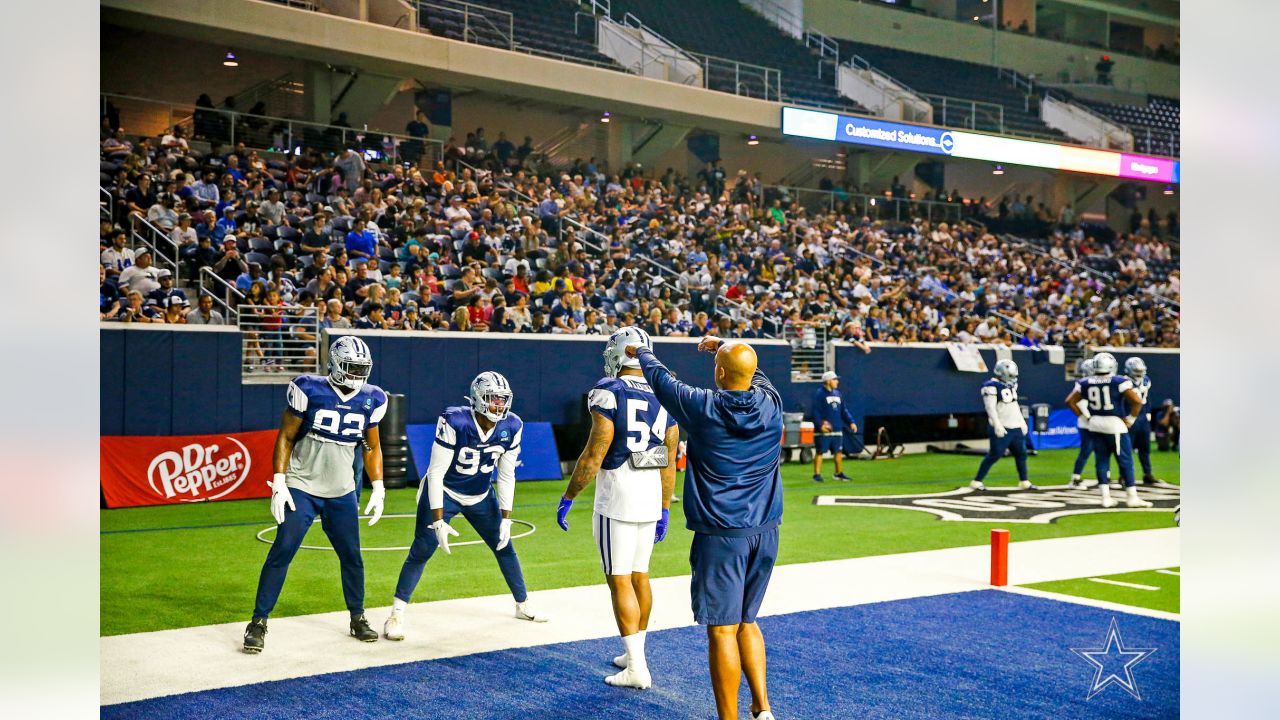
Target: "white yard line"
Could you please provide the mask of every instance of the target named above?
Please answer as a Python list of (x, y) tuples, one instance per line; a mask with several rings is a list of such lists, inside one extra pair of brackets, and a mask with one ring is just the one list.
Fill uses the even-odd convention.
[(1165, 569), (1157, 569), (1155, 572), (1162, 574), (1180, 577), (1180, 571), (1171, 570)]
[(1001, 589), (1011, 593), (1054, 600), (1132, 614), (1180, 622), (1181, 616), (1177, 613), (1128, 605), (1102, 600), (1058, 593), (1033, 588), (1009, 586)]
[(1157, 591), (1161, 589), (1160, 587), (1114, 580), (1105, 578), (1089, 577), (1088, 581), (1099, 583), (1148, 591)]
[[(533, 592), (530, 600), (552, 615), (551, 622), (538, 624), (514, 620), (511, 596), (489, 596), (413, 604), (408, 610), (405, 642), (359, 643), (348, 637), (346, 611), (271, 619), (264, 653), (253, 657), (240, 652), (245, 621), (101, 638), (101, 703), (111, 704), (187, 692), (514, 648), (616, 636), (607, 587), (597, 585)], [(984, 545), (931, 551), (777, 566), (761, 614), (766, 616), (967, 591), (989, 588), (989, 547)], [(1127, 572), (1180, 565), (1179, 530), (1173, 528), (1010, 543), (1010, 583), (1021, 584)], [(692, 625), (688, 575), (652, 580), (654, 600), (651, 631)], [(380, 631), (388, 608), (369, 608), (370, 622)], [(432, 581), (429, 565), (423, 586)]]

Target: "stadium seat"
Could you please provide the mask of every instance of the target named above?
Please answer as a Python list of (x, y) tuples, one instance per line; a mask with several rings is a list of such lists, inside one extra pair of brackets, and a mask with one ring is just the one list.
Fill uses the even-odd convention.
[(265, 268), (270, 266), (270, 255), (262, 252), (252, 251), (245, 255), (245, 261), (251, 264), (256, 262)]

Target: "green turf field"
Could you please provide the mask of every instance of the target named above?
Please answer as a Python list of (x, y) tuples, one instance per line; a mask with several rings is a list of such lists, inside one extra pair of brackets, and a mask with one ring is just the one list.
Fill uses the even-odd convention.
[[(269, 547), (255, 539), (256, 531), (273, 525), (266, 499), (101, 511), (101, 634), (109, 635), (246, 620), (251, 612), (258, 574)], [(891, 461), (846, 462), (846, 472), (856, 479), (850, 483), (812, 483), (810, 466), (784, 465), (786, 501), (779, 562), (785, 564), (983, 544), (999, 522), (944, 522), (926, 513), (887, 508), (814, 506), (814, 494), (902, 494), (947, 491), (966, 484), (978, 466), (978, 456), (914, 455)], [(590, 532), (591, 487), (578, 499), (570, 516), (571, 532), (565, 534), (555, 525), (555, 511), (564, 481), (518, 483), (513, 516), (537, 525), (534, 535), (516, 540), (529, 591), (601, 583), (599, 561)], [(422, 601), (504, 593), (506, 588), (491, 553), (482, 544), (457, 548), (450, 556), (438, 552), (429, 564), (413, 600)], [(331, 552), (302, 550), (293, 563), (274, 617), (343, 610), (337, 559)], [(1103, 513), (1063, 517), (1049, 525), (1009, 525), (1015, 541), (1173, 526), (1171, 513), (1143, 513)], [(365, 552), (367, 603), (371, 608), (389, 604), (405, 551)], [(655, 549), (650, 572), (655, 577), (687, 574), (691, 533), (683, 528), (682, 513), (676, 504), (668, 538)], [(412, 539), (413, 519), (384, 517), (375, 527), (361, 527), (365, 548), (407, 546)], [(1067, 481), (1076, 450), (1048, 451), (1030, 459), (1032, 482), (1057, 485)], [(414, 512), (416, 488), (388, 491), (386, 514)], [(1153, 453), (1156, 475), (1171, 483), (1180, 482), (1177, 454)], [(1013, 460), (1005, 459), (987, 476), (988, 487), (1015, 484)], [(462, 540), (477, 539), (467, 522), (461, 518), (453, 522)], [(308, 534), (307, 544), (328, 544), (318, 526)], [(832, 468), (829, 460), (823, 465), (829, 479)]]
[[(1180, 575), (1170, 573), (1180, 573), (1179, 567), (1154, 570), (1030, 584), (1026, 587), (1052, 592), (1177, 613), (1180, 606)], [(1128, 585), (1116, 585), (1117, 581)]]

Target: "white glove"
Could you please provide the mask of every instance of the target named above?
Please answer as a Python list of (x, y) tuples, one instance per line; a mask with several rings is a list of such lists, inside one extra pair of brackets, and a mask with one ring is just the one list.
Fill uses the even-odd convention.
[(291, 510), (296, 511), (296, 507), (286, 483), (286, 475), (282, 473), (275, 473), (271, 484), (272, 492), (270, 507), (272, 515), (278, 525), (284, 523), (286, 506)]
[(448, 537), (453, 536), (458, 536), (459, 533), (448, 524), (445, 520), (441, 519), (432, 523), (429, 528), (434, 531), (440, 548), (447, 554), (451, 554)]
[(383, 481), (372, 481), (372, 489), (369, 501), (364, 511), (365, 515), (372, 515), (368, 523), (369, 527), (378, 522), (383, 513), (384, 507), (385, 491)]
[(495, 547), (495, 551), (501, 550), (507, 546), (511, 539), (512, 520), (508, 518), (503, 518), (500, 523), (499, 534), (499, 541)]
[(994, 433), (997, 438), (1002, 438), (1006, 436), (1007, 430), (1000, 424), (994, 424), (993, 429)]

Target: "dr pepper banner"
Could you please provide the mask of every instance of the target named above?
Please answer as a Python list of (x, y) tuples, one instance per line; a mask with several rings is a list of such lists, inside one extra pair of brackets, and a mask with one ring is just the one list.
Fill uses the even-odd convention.
[(101, 484), (107, 505), (111, 508), (220, 500), (270, 497), (271, 462), (276, 430), (191, 436), (104, 436), (100, 438)]

